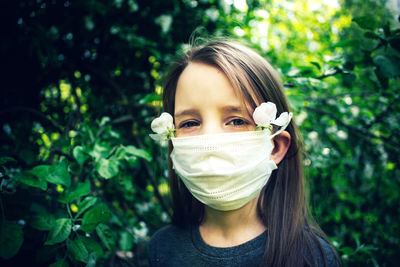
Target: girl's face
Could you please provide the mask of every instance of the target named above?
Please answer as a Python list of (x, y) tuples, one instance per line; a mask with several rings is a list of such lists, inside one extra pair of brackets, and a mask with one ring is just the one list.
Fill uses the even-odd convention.
[(179, 137), (240, 131), (250, 131), (255, 129), (255, 124), (252, 117), (253, 110), (248, 110), (243, 104), (243, 100), (238, 97), (226, 76), (223, 72), (216, 68), (202, 63), (190, 63), (181, 74), (178, 81), (176, 91), (174, 116), (175, 120), (176, 136)]

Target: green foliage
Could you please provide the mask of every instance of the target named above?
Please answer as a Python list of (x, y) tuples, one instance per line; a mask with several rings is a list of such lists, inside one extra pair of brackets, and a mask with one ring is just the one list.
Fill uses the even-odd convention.
[(67, 263), (68, 262), (64, 260), (60, 260), (56, 262), (49, 265), (49, 267), (67, 267), (70, 265)]
[(115, 239), (112, 231), (107, 225), (103, 224), (98, 224), (96, 227), (96, 232), (104, 245), (108, 250), (113, 250), (115, 246)]
[(375, 266), (393, 266), (396, 261), (396, 249), (390, 249), (397, 246), (399, 226), (396, 219), (399, 209), (393, 202), (399, 201), (399, 195), (394, 188), (398, 188), (400, 184), (398, 177), (399, 155), (398, 147), (400, 143), (398, 132), (400, 106), (397, 104), (399, 100), (400, 55), (395, 47), (390, 41), (397, 38), (397, 33), (386, 21), (378, 22), (373, 18), (357, 17), (352, 19), (358, 24), (346, 29), (347, 32), (358, 32), (362, 28), (358, 38), (333, 44), (333, 49), (344, 49), (332, 60), (322, 62), (323, 74), (317, 70), (304, 74), (287, 79), (288, 91), (295, 96), (297, 102), (293, 105), (305, 119), (298, 122), (305, 137), (305, 143), (308, 156), (305, 160), (306, 170), (311, 186), (310, 193), (311, 202), (315, 208), (314, 212), (323, 229), (332, 237), (345, 266), (359, 265), (363, 262)]
[(86, 263), (88, 262), (89, 254), (89, 253), (86, 247), (83, 242), (79, 239), (74, 239), (76, 240), (68, 240), (67, 245), (68, 250), (74, 260), (82, 262)]
[(80, 182), (76, 183), (73, 187), (69, 188), (62, 193), (58, 199), (58, 201), (65, 204), (70, 203), (90, 193), (90, 182), (87, 180), (83, 181), (85, 182)]
[(368, 16), (361, 16), (353, 18), (353, 22), (354, 21), (362, 28), (368, 30), (375, 30), (377, 27), (377, 22), (374, 17)]
[(97, 198), (92, 196), (88, 196), (80, 202), (78, 207), (78, 211), (76, 215), (76, 217), (78, 217), (84, 212), (95, 204), (98, 200)]
[(55, 166), (49, 165), (41, 165), (34, 167), (31, 171), (30, 169), (29, 174), (53, 184), (59, 184), (64, 185), (67, 187), (69, 187), (71, 183), (71, 179), (69, 174), (66, 168), (67, 168), (65, 161), (61, 161), (59, 165)]
[(24, 239), (23, 237), (23, 233), (21, 228), (18, 224), (8, 221), (4, 220), (2, 223), (0, 230), (0, 257), (7, 259), (11, 258), (17, 253), (20, 248), (22, 244)]
[(32, 174), (31, 173), (30, 171), (26, 171), (22, 173), (15, 177), (15, 180), (26, 185), (39, 188), (43, 190), (47, 190), (47, 182), (44, 177), (38, 177)]
[(94, 230), (99, 223), (106, 222), (110, 219), (111, 214), (109, 210), (106, 205), (102, 204), (101, 204), (92, 208), (85, 213), (82, 220), (82, 225), (81, 230), (86, 231), (84, 232), (90, 233)]
[(0, 265), (26, 265), (26, 261), (45, 266), (101, 266), (129, 262), (139, 266), (146, 265), (145, 244), (154, 231), (169, 222), (170, 204), (168, 196), (166, 151), (154, 144), (148, 137), (150, 121), (161, 112), (162, 79), (175, 56), (184, 50), (192, 32), (197, 36), (231, 36), (253, 47), (277, 69), (304, 139), (306, 156), (304, 162), (310, 189), (309, 196), (313, 214), (336, 248), (345, 266), (373, 265), (394, 266), (399, 260), (398, 254), (400, 226), (398, 220), (400, 195), (399, 150), (400, 29), (392, 11), (380, 1), (345, 0), (337, 7), (326, 5), (327, 1), (246, 1), (246, 5), (239, 5), (239, 1), (39, 1), (12, 1), (0, 11), (9, 30), (0, 48), (6, 66), (0, 98), (0, 206), (1, 212)]
[(46, 231), (51, 230), (53, 226), (55, 223), (55, 218), (53, 214), (47, 213), (41, 213), (33, 216), (32, 220), (30, 221), (30, 225), (34, 228), (39, 230)]
[(53, 245), (64, 241), (68, 238), (71, 233), (72, 226), (72, 222), (71, 219), (66, 218), (62, 218), (56, 220), (50, 229), (45, 245)]
[[(137, 167), (139, 158), (150, 162), (152, 158), (148, 152), (131, 145), (126, 146), (109, 141), (109, 136), (114, 135), (112, 128), (104, 125), (108, 122), (104, 119), (98, 124), (99, 130), (104, 136), (97, 134), (97, 138), (87, 143), (85, 138), (92, 138), (87, 133), (93, 133), (91, 126), (85, 124), (79, 138), (80, 142), (70, 148), (71, 154), (69, 162), (63, 155), (53, 165), (41, 164), (27, 170), (10, 173), (9, 164), (16, 164), (15, 160), (9, 157), (0, 158), (3, 177), (8, 179), (2, 181), (3, 187), (5, 182), (21, 187), (20, 190), (25, 190), (24, 187), (40, 188), (44, 193), (37, 192), (43, 198), (38, 202), (33, 204), (30, 209), (32, 213), (26, 217), (29, 226), (46, 234), (46, 241), (41, 244), (45, 247), (64, 243), (55, 250), (55, 255), (62, 256), (65, 252), (71, 264), (76, 264), (80, 262), (94, 266), (105, 259), (110, 254), (105, 254), (104, 250), (111, 252), (115, 250), (116, 242), (114, 231), (106, 223), (117, 224), (122, 229), (121, 238), (118, 245), (124, 251), (130, 251), (134, 244), (132, 233), (123, 228), (123, 224), (116, 216), (116, 211), (112, 212), (108, 204), (97, 196), (99, 192), (105, 195), (100, 188), (102, 179), (117, 179), (120, 189), (112, 189), (130, 191), (134, 190), (131, 183), (124, 180), (126, 170)], [(24, 240), (22, 227), (13, 222), (5, 221), (2, 225), (1, 245), (2, 249), (1, 257), (7, 259), (12, 258), (18, 252)], [(53, 199), (60, 203), (56, 205), (57, 209), (51, 212), (47, 211)], [(67, 260), (52, 262), (54, 266), (69, 265)], [(117, 168), (110, 166), (109, 162), (113, 162)], [(40, 204), (48, 202), (47, 207)], [(132, 218), (127, 218), (133, 223)], [(90, 237), (84, 235), (90, 233)]]

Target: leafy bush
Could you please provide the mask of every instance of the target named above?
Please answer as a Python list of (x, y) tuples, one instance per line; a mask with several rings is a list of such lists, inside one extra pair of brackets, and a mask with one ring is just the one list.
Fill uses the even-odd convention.
[[(68, 265), (67, 260), (74, 265), (85, 263), (90, 266), (103, 262), (110, 257), (117, 247), (123, 252), (130, 252), (139, 237), (138, 232), (146, 230), (139, 221), (135, 221), (133, 214), (123, 214), (120, 205), (111, 194), (122, 195), (128, 202), (136, 192), (129, 175), (139, 167), (140, 159), (151, 161), (152, 157), (144, 150), (131, 145), (126, 146), (119, 144), (119, 134), (108, 125), (109, 118), (105, 117), (96, 125), (83, 124), (81, 130), (77, 131), (76, 135), (68, 140), (71, 145), (65, 149), (69, 152), (53, 160), (55, 164), (47, 165), (40, 165), (28, 170), (24, 170), (9, 168), (15, 164), (15, 160), (8, 157), (0, 158), (2, 181), (1, 193), (4, 197), (4, 213), (9, 217), (17, 216), (18, 222), (7, 219), (3, 221), (1, 230), (2, 236), (0, 246), (3, 258), (8, 259), (14, 256), (20, 248), (24, 239), (22, 226), (29, 242), (31, 238), (39, 239), (33, 243), (44, 240), (42, 251), (52, 251), (48, 254), (41, 253), (37, 259), (39, 264), (44, 264), (53, 261), (55, 266), (63, 266)], [(12, 207), (21, 203), (26, 208), (10, 211)], [(30, 196), (29, 201), (22, 199), (24, 195)]]

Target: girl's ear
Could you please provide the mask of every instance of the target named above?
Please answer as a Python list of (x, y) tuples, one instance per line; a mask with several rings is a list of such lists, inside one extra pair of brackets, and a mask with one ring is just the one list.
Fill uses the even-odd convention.
[(291, 138), (290, 134), (286, 131), (284, 131), (279, 134), (273, 138), (274, 146), (270, 159), (274, 161), (277, 166), (281, 161), (282, 161), (286, 154), (290, 146), (291, 142)]

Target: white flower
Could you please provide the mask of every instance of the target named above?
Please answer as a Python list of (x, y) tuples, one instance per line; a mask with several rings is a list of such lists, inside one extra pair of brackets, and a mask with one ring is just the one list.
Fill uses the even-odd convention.
[(275, 119), (277, 111), (276, 106), (275, 104), (271, 102), (266, 102), (268, 103), (263, 103), (255, 109), (254, 113), (253, 114), (253, 118), (257, 126), (264, 126), (266, 127), (270, 125), (271, 121)]
[(263, 129), (268, 128), (272, 130), (271, 126), (270, 125), (271, 123), (278, 126), (285, 128), (289, 123), (292, 117), (292, 113), (284, 112), (276, 119), (277, 110), (275, 104), (271, 102), (266, 102), (268, 103), (263, 103), (255, 109), (254, 113), (253, 114), (253, 118), (257, 126), (258, 127)]
[(174, 128), (173, 119), (171, 115), (169, 113), (163, 112), (159, 117), (153, 120), (151, 124), (151, 129), (157, 134), (150, 134), (149, 136), (154, 140), (160, 144), (162, 146), (167, 146), (169, 138), (174, 135), (175, 130)]
[(159, 117), (153, 120), (151, 124), (151, 128), (155, 133), (160, 134), (167, 133), (170, 129), (174, 129), (173, 119), (171, 115), (169, 113), (163, 112)]

